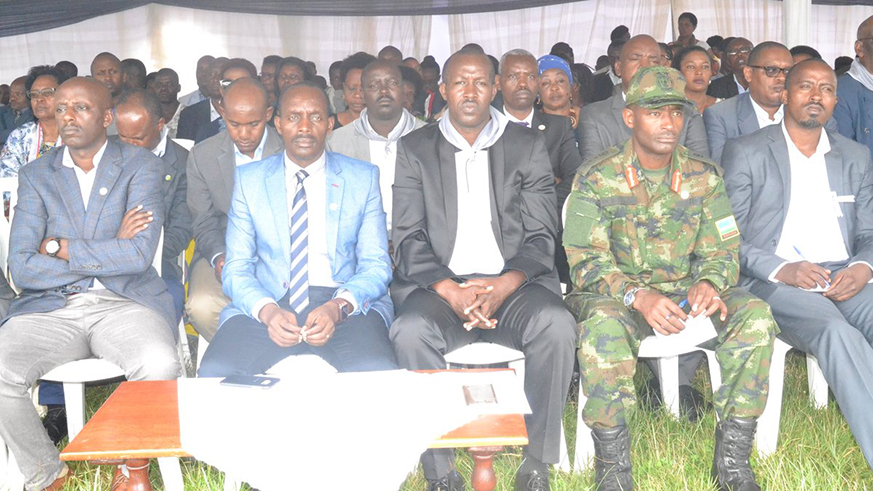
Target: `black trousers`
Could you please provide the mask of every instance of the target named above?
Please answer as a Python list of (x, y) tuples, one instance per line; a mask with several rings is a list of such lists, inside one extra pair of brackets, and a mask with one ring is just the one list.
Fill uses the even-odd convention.
[[(560, 297), (540, 284), (527, 284), (509, 296), (495, 314), (498, 324), (495, 330), (474, 329), (468, 332), (448, 304), (434, 292), (424, 289), (418, 289), (411, 293), (402, 306), (389, 332), (400, 366), (409, 369), (442, 369), (446, 367), (445, 354), (460, 347), (481, 340), (498, 344), (522, 351), (525, 355), (525, 392), (533, 413), (525, 418), (530, 443), (525, 452), (544, 463), (557, 463), (559, 459), (559, 441), (564, 407), (574, 366), (577, 337), (575, 321)], [(453, 450), (443, 450), (430, 450), (421, 456), (426, 479), (438, 479), (453, 469)]]
[[(371, 371), (397, 369), (397, 363), (388, 338), (388, 329), (381, 315), (373, 309), (365, 315), (359, 314), (353, 315), (337, 326), (335, 332), (325, 346), (317, 347), (302, 343), (286, 348), (276, 345), (269, 337), (266, 326), (257, 320), (245, 315), (234, 316), (224, 322), (209, 345), (199, 370), (199, 377), (223, 377), (231, 375), (252, 375), (262, 373), (288, 356), (304, 354), (316, 354), (341, 372)], [(335, 288), (309, 287), (310, 304), (297, 318), (298, 325), (302, 325), (310, 312), (332, 298)], [(277, 303), (289, 309), (287, 296)]]

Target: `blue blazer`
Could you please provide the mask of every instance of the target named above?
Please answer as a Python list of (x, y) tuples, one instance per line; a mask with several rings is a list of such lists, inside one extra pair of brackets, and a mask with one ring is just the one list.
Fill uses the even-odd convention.
[[(237, 168), (226, 233), (226, 262), (222, 273), (223, 291), (232, 301), (221, 313), (220, 324), (236, 314), (251, 316), (254, 305), (266, 296), (277, 301), (287, 294), (291, 277), (291, 252), (284, 158), (284, 152)], [(371, 164), (328, 151), (325, 164), (327, 195), (326, 223), (328, 252), (334, 281), (353, 295), (361, 312), (365, 314), (373, 307), (382, 317), (388, 327), (392, 324), (394, 313), (393, 305), (387, 293), (393, 275), (388, 249), (386, 218), (381, 199), (378, 168)]]
[[(154, 310), (163, 316), (172, 332), (177, 332), (172, 300), (163, 281), (152, 266), (165, 218), (162, 192), (163, 172), (161, 160), (147, 150), (110, 139), (97, 169), (94, 183), (86, 211), (74, 170), (62, 165), (63, 148), (57, 148), (21, 168), (19, 172), (18, 201), (12, 223), (8, 264), (14, 283), (23, 290), (12, 303), (7, 318), (22, 314), (53, 311), (64, 306), (66, 302), (65, 294), (86, 292), (95, 277), (109, 290)], [(153, 212), (154, 222), (131, 239), (117, 239), (116, 235), (127, 211), (140, 204)], [(69, 261), (38, 253), (41, 243), (47, 237), (68, 238)]]
[(837, 123), (838, 130), (841, 134), (866, 146), (873, 151), (873, 93), (849, 75), (845, 74), (839, 78), (837, 89), (838, 100), (833, 115)]

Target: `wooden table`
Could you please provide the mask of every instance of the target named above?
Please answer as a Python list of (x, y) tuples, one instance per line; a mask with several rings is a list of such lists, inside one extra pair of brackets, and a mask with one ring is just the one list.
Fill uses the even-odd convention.
[[(181, 446), (177, 385), (176, 381), (141, 381), (122, 383), (87, 423), (83, 429), (61, 454), (62, 461), (89, 461), (93, 463), (111, 465), (126, 464), (130, 471), (130, 491), (152, 491), (148, 473), (149, 459), (165, 457), (190, 457)], [(507, 446), (529, 444), (523, 415), (502, 415), (482, 417), (443, 436), (433, 444), (431, 448), (468, 448), (475, 462), (471, 480), (474, 491), (491, 491), (497, 486), (492, 461), (493, 456)]]

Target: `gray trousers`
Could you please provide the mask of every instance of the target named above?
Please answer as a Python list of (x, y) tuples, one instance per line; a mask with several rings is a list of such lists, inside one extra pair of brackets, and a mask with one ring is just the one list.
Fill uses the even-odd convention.
[[(525, 374), (524, 389), (533, 413), (525, 417), (529, 441), (525, 453), (544, 463), (557, 463), (559, 459), (559, 446), (563, 413), (575, 360), (577, 333), (575, 321), (560, 297), (539, 284), (528, 284), (510, 295), (494, 315), (499, 324), (495, 330), (474, 329), (468, 332), (448, 304), (434, 292), (419, 288), (411, 293), (405, 301), (389, 331), (400, 367), (410, 369), (442, 369), (446, 368), (445, 353), (479, 340), (495, 343), (522, 351), (525, 356)], [(438, 479), (453, 469), (453, 449), (428, 450), (421, 458), (426, 479)]]
[(25, 314), (11, 318), (0, 329), (0, 434), (15, 456), (28, 489), (39, 490), (48, 486), (57, 478), (63, 468), (58, 450), (46, 434), (28, 393), (29, 389), (42, 375), (65, 363), (97, 356), (120, 366), (129, 380), (165, 380), (178, 378), (181, 370), (172, 329), (159, 313), (105, 289), (69, 296), (65, 307), (46, 313)]
[(793, 347), (815, 356), (847, 422), (869, 465), (873, 468), (873, 426), (870, 419), (870, 411), (873, 406), (873, 285), (868, 284), (854, 297), (844, 302), (834, 302), (818, 293), (810, 293), (790, 286), (769, 284), (755, 280), (748, 290), (770, 304), (773, 315), (781, 330), (779, 337)]

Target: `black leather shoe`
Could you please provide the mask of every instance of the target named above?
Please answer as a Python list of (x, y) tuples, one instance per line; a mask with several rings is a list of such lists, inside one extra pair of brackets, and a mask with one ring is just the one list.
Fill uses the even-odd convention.
[(679, 399), (680, 413), (692, 423), (696, 423), (711, 407), (711, 404), (707, 403), (703, 395), (697, 390), (690, 386), (683, 385), (679, 387)]
[(719, 491), (761, 491), (749, 462), (757, 422), (753, 419), (731, 419), (718, 422), (716, 430), (716, 440), (712, 476), (718, 487)]
[(604, 429), (592, 429), (592, 437), (595, 449), (594, 465), (595, 469), (595, 483), (597, 491), (630, 491), (634, 489), (630, 456), (630, 438), (628, 429), (625, 425), (612, 428)]
[(427, 480), (428, 484), (427, 491), (465, 491), (465, 487), (463, 479), (457, 472), (453, 470), (439, 479), (435, 480)]
[(548, 472), (544, 472), (537, 470), (533, 470), (526, 474), (517, 474), (515, 480), (515, 491), (550, 491), (549, 477)]
[(56, 446), (68, 435), (67, 420), (65, 406), (61, 405), (49, 405), (47, 413), (42, 423), (49, 437)]

